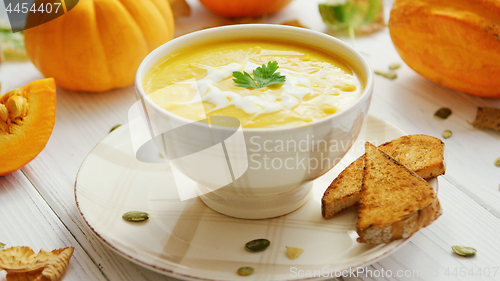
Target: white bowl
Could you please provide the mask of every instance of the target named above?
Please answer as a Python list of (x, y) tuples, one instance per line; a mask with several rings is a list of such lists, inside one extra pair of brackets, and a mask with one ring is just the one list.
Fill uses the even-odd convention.
[[(286, 214), (295, 210), (304, 204), (309, 197), (313, 180), (330, 170), (345, 155), (356, 139), (368, 110), (373, 90), (373, 74), (366, 60), (355, 50), (340, 40), (325, 34), (308, 29), (279, 25), (257, 24), (247, 24), (212, 28), (188, 34), (170, 41), (159, 47), (147, 56), (138, 68), (135, 82), (137, 94), (147, 114), (149, 126), (156, 145), (162, 154), (168, 157), (174, 170), (198, 184), (199, 197), (212, 209), (223, 214), (239, 218), (254, 219), (270, 218)], [(232, 127), (209, 126), (205, 123), (196, 122), (180, 117), (165, 110), (156, 104), (147, 96), (142, 85), (146, 74), (157, 61), (176, 50), (211, 40), (222, 40), (246, 37), (268, 39), (297, 43), (326, 51), (337, 55), (355, 70), (365, 86), (364, 90), (359, 99), (350, 107), (327, 117), (304, 126), (275, 128), (249, 129), (241, 129), (238, 122)], [(177, 187), (179, 194), (188, 193), (181, 182), (176, 178)], [(221, 139), (210, 144), (206, 139), (207, 134)], [(198, 157), (195, 152), (200, 152), (204, 156)], [(175, 138), (173, 145), (167, 140)]]

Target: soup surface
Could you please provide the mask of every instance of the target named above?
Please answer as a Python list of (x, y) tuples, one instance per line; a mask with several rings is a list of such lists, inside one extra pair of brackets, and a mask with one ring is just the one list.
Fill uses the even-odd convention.
[[(210, 42), (182, 49), (163, 58), (150, 69), (145, 78), (144, 90), (154, 102), (172, 113), (194, 121), (205, 119), (209, 116), (232, 116), (238, 118), (243, 128), (267, 128), (304, 125), (345, 109), (354, 103), (360, 96), (364, 87), (353, 70), (338, 57), (319, 50), (288, 42), (257, 40)], [(254, 69), (275, 61), (279, 64), (276, 72), (286, 77), (284, 83), (258, 88), (250, 88), (238, 87), (233, 78), (233, 71), (246, 72), (252, 77)]]

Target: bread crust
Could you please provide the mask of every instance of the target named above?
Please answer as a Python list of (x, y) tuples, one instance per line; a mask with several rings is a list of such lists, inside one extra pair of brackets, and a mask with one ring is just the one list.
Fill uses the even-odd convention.
[(390, 224), (369, 227), (364, 229), (358, 229), (357, 232), (359, 236), (356, 242), (362, 243), (375, 244), (388, 243), (395, 240), (401, 239), (405, 239), (409, 237), (419, 230), (429, 225), (443, 213), (437, 196), (432, 203), (423, 209), (413, 213), (397, 222)]

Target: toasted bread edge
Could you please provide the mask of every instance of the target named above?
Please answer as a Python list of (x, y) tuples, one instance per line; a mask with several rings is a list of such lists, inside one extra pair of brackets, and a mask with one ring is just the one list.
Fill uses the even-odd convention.
[(397, 222), (391, 224), (378, 226), (374, 226), (363, 229), (357, 229), (358, 237), (356, 241), (360, 243), (377, 244), (389, 243), (395, 240), (408, 238), (421, 229), (429, 225), (434, 221), (443, 213), (437, 196), (432, 203), (426, 207), (413, 213)]
[[(395, 240), (408, 238), (409, 237), (422, 228), (426, 227), (439, 217), (443, 213), (437, 195), (430, 185), (429, 187), (433, 190), (434, 199), (430, 204), (423, 208), (412, 213), (398, 221), (388, 224), (376, 225), (378, 226), (371, 225), (365, 228), (361, 228), (357, 225), (356, 230), (359, 236), (357, 240), (360, 243), (377, 244), (388, 243)], [(405, 169), (412, 175), (428, 185), (427, 181), (383, 151), (379, 149), (367, 141), (367, 144), (372, 146), (381, 152), (383, 156), (391, 161), (395, 164)], [(365, 183), (363, 178), (361, 194), (363, 191)], [(361, 202), (360, 209), (364, 208), (364, 206)]]

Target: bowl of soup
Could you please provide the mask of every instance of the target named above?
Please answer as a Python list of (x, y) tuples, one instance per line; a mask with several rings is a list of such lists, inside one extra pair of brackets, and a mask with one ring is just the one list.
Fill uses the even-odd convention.
[(249, 219), (261, 219), (281, 216), (300, 208), (311, 196), (312, 181), (334, 167), (352, 146), (358, 135), (369, 108), (373, 87), (373, 75), (367, 61), (354, 49), (340, 40), (325, 34), (307, 29), (280, 25), (248, 24), (212, 28), (188, 34), (170, 41), (156, 49), (145, 58), (138, 69), (135, 82), (137, 95), (142, 105), (151, 135), (158, 150), (167, 159), (175, 175), (176, 187), (181, 199), (198, 197), (209, 207), (218, 212), (233, 217)]

